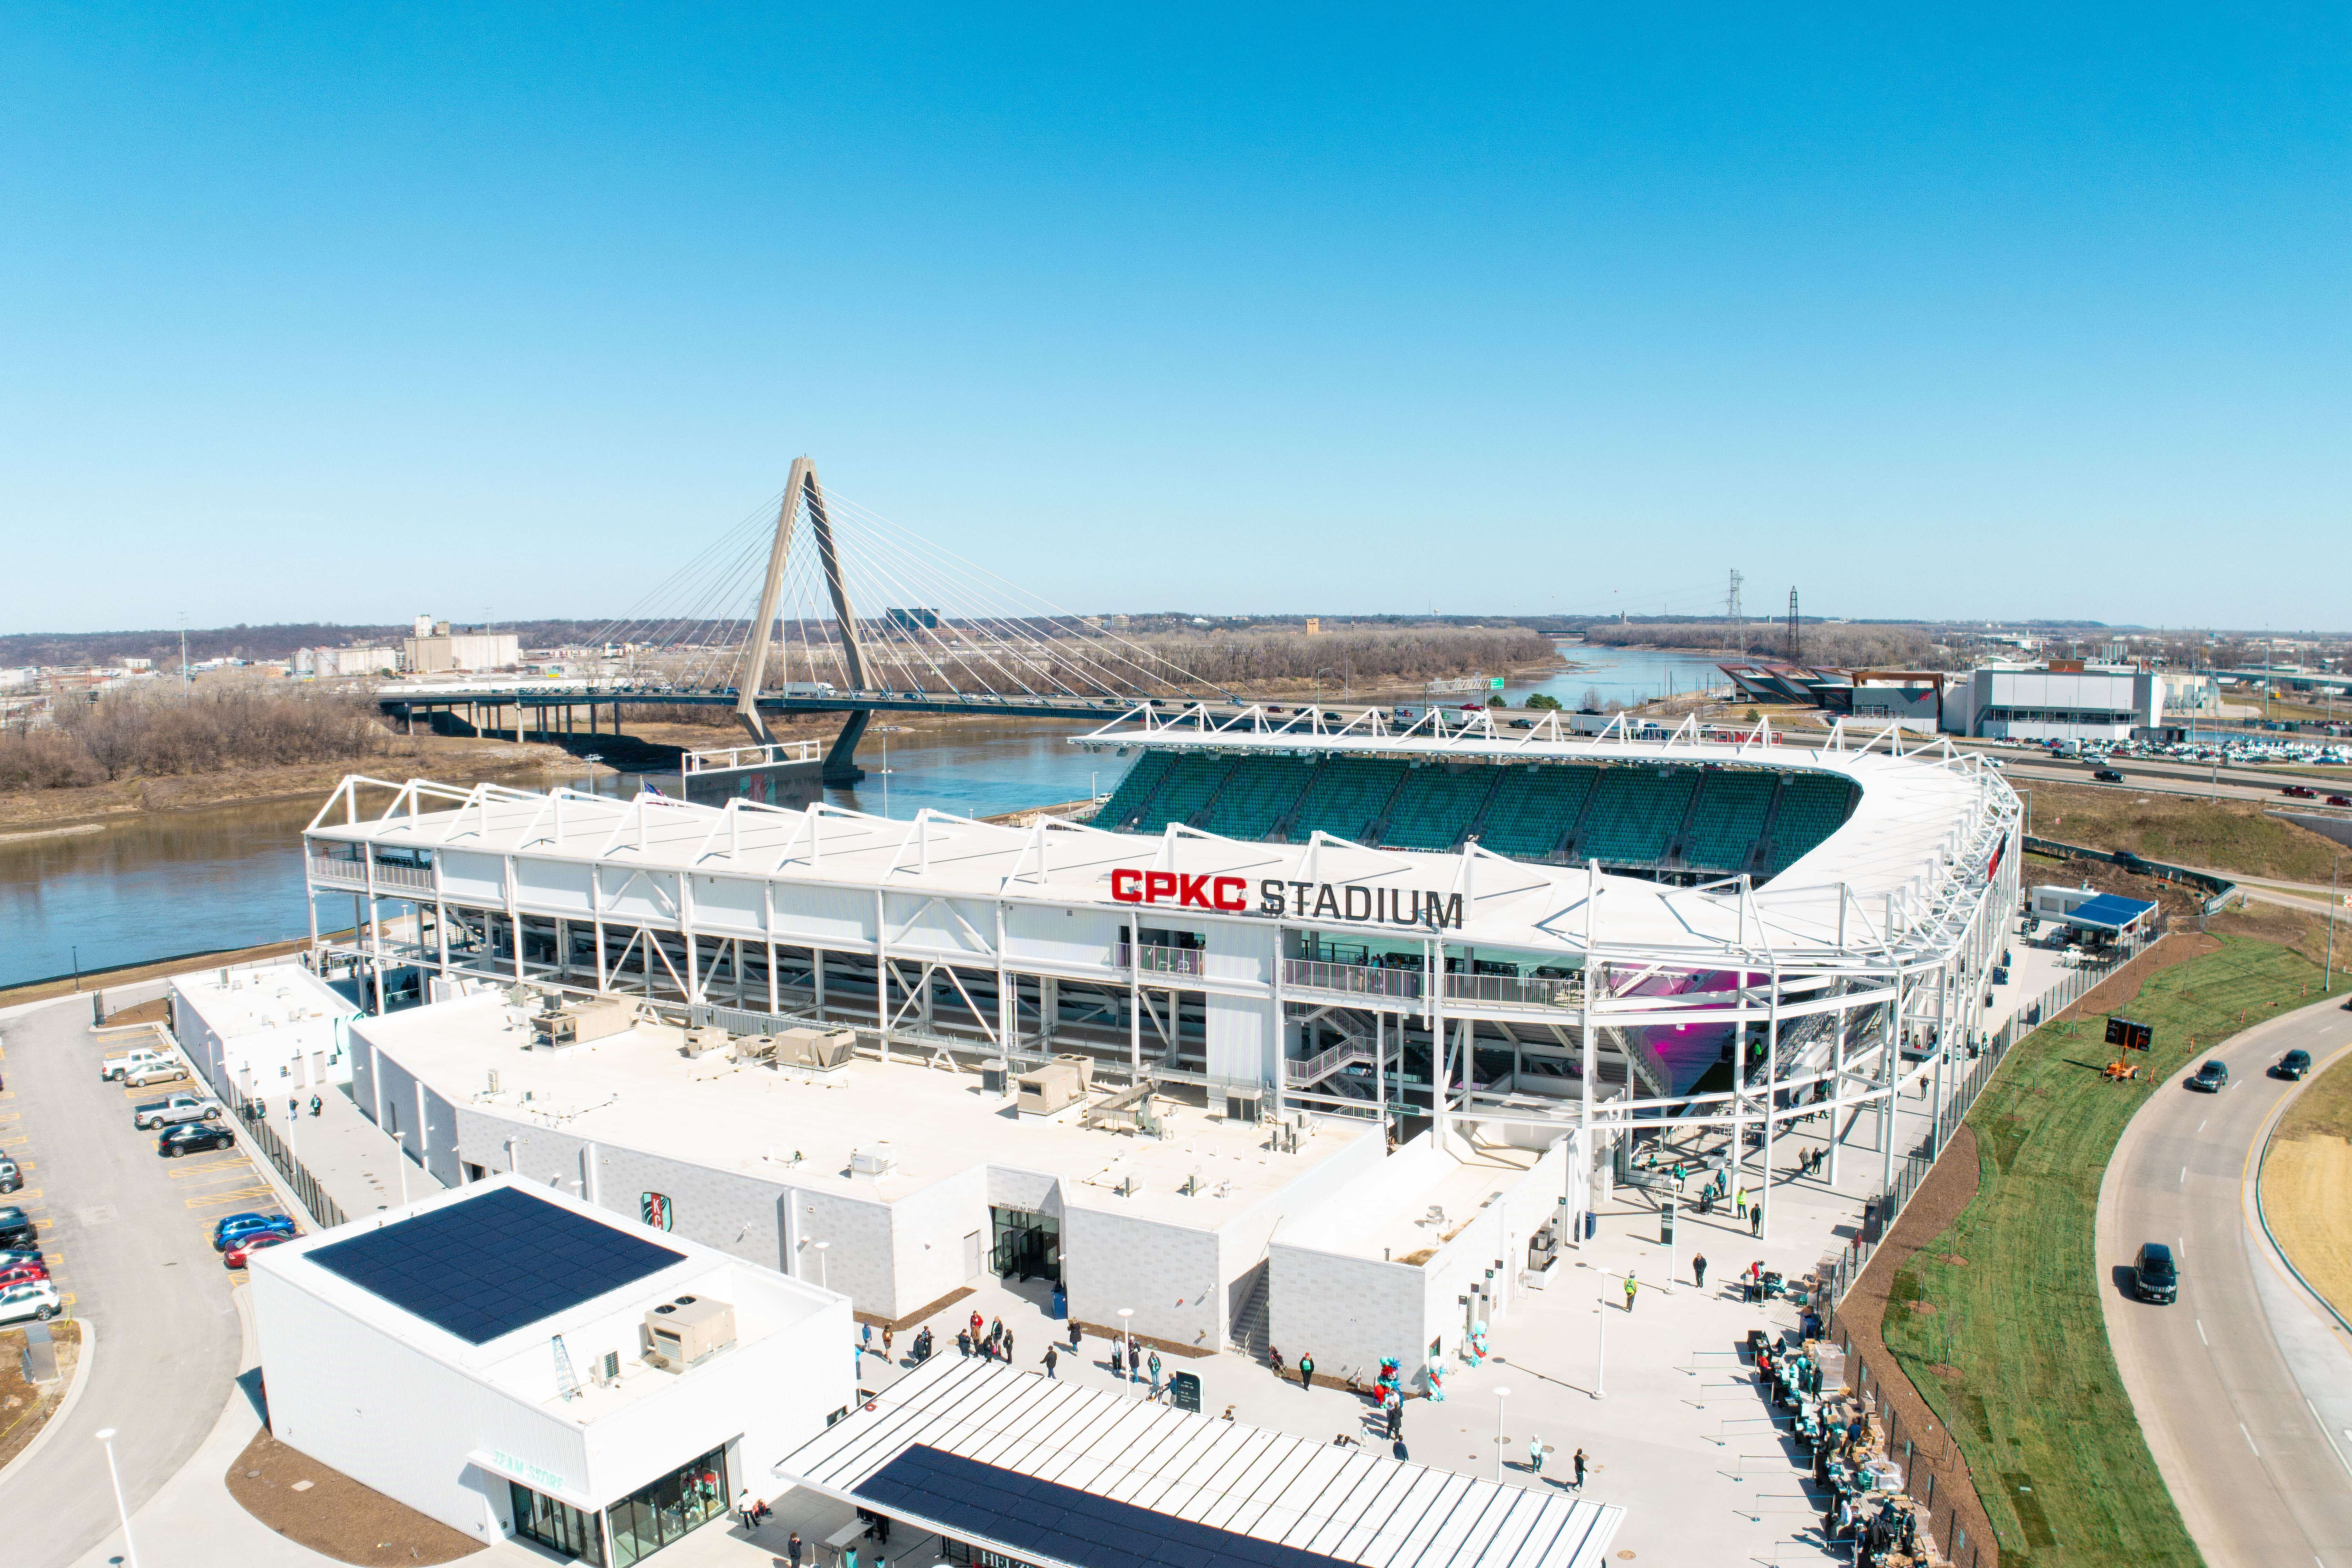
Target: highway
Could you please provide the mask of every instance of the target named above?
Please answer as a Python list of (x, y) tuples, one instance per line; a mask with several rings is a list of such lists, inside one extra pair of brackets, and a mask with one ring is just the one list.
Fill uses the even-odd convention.
[(0, 1516), (7, 1519), (5, 1559), (12, 1568), (46, 1568), (74, 1562), (117, 1528), (115, 1504), (97, 1430), (113, 1426), (125, 1499), (133, 1512), (193, 1454), (215, 1424), (239, 1368), (240, 1330), (227, 1274), (209, 1244), (209, 1221), (222, 1213), (278, 1206), (242, 1151), (159, 1160), (153, 1135), (131, 1128), (129, 1103), (167, 1093), (163, 1087), (128, 1093), (97, 1075), (103, 1049), (89, 1029), (89, 1000), (76, 996), (0, 1017), (10, 1103), (30, 1179), (21, 1200), (40, 1224), (40, 1241), (74, 1314), (97, 1327), (97, 1351), (79, 1402), (47, 1442), (0, 1485)]
[[(2319, 1063), (2352, 1047), (2352, 1014), (2329, 1002), (2254, 1026), (2217, 1051), (2200, 1052), (2176, 1076), (2153, 1089), (2122, 1137), (2102, 1183), (2095, 1253), (2109, 1341), (2149, 1445), (2190, 1532), (2211, 1568), (2273, 1568), (2305, 1563), (2352, 1568), (2352, 1341), (2292, 1279), (2265, 1238), (2254, 1213), (2252, 1187), (2263, 1138), (2298, 1086), (2266, 1072), (2288, 1048), (2305, 1047)], [(2127, 1267), (2144, 1240), (2172, 1244), (2180, 1261), (2181, 1290), (2176, 1305), (2147, 1305), (2126, 1292)], [(2230, 1065), (2231, 1086), (2211, 1096), (2183, 1087), (2197, 1065), (2215, 1056)]]

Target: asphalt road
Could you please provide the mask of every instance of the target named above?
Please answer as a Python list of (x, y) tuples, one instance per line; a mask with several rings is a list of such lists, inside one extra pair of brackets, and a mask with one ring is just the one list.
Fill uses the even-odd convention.
[(129, 1104), (167, 1092), (160, 1088), (128, 1093), (97, 1075), (104, 1048), (89, 1029), (89, 999), (77, 997), (0, 1019), (9, 1108), (20, 1113), (6, 1134), (32, 1164), (23, 1202), (40, 1225), (40, 1241), (75, 1315), (96, 1324), (98, 1350), (79, 1403), (40, 1451), (0, 1485), (0, 1517), (7, 1521), (5, 1558), (11, 1568), (50, 1568), (79, 1558), (116, 1527), (116, 1509), (102, 1449), (91, 1435), (111, 1426), (126, 1500), (134, 1512), (194, 1451), (220, 1415), (238, 1369), (240, 1337), (229, 1276), (208, 1243), (211, 1219), (223, 1213), (278, 1207), (242, 1152), (160, 1160), (152, 1135), (131, 1128)]
[[(2095, 1254), (2109, 1340), (2150, 1446), (2190, 1532), (2212, 1567), (2276, 1568), (2301, 1563), (2352, 1568), (2352, 1344), (2282, 1268), (2254, 1217), (2252, 1185), (2264, 1137), (2298, 1084), (2268, 1077), (2268, 1069), (2288, 1048), (2304, 1047), (2319, 1062), (2352, 1046), (2352, 1015), (2336, 1003), (2316, 1005), (2253, 1027), (2155, 1088), (2126, 1130), (2102, 1183)], [(2128, 1263), (2145, 1240), (2173, 1244), (2182, 1270), (2179, 1302), (2161, 1306), (2137, 1301), (2125, 1288)], [(2198, 1065), (2214, 1056), (2230, 1064), (2231, 1086), (2216, 1095), (2183, 1087)]]

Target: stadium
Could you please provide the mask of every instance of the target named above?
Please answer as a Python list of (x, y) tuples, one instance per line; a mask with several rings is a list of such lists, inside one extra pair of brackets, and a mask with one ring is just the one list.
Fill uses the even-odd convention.
[(1355, 713), (1142, 704), (1075, 743), (1132, 761), (1088, 820), (1047, 816), (1018, 827), (927, 811), (902, 821), (829, 806), (685, 801), (348, 779), (305, 834), (311, 893), (352, 897), (355, 934), (333, 951), (394, 990), (421, 979), (637, 996), (743, 1035), (814, 1023), (857, 1029), (860, 1052), (983, 1072), (999, 1091), (1060, 1058), (1083, 1058), (1091, 1089), (1166, 1095), (1223, 1119), (1386, 1118), (1414, 1130), (1471, 1124), (1536, 1145), (1570, 1139), (1570, 1205), (1622, 1172), (1629, 1133), (1650, 1124), (1727, 1128), (1768, 1165), (1793, 1118), (1832, 1113), (1832, 1162), (1858, 1126), (1891, 1172), (1893, 1099), (1944, 1063), (1932, 1040), (1972, 1040), (2019, 875), (2017, 797), (1972, 754), (1845, 726), (1802, 748), (1769, 730), (1573, 732), (1554, 715), (1509, 726), (1489, 712)]

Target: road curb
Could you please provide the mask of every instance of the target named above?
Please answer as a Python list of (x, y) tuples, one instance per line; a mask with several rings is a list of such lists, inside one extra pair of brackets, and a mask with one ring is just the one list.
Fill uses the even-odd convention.
[(65, 1395), (30, 1443), (0, 1470), (0, 1487), (5, 1487), (10, 1476), (38, 1454), (69, 1416), (83, 1391), (90, 1364), (95, 1358), (97, 1334), (93, 1324), (86, 1319), (75, 1318), (82, 1337), (75, 1371)]
[[(2295, 1091), (2282, 1100), (2264, 1131), (2261, 1155), (2256, 1163), (2252, 1183), (2255, 1214), (2272, 1254), (2313, 1301), (2327, 1313), (2344, 1332), (2352, 1336), (2352, 1322), (2303, 1276), (2270, 1227), (2263, 1195), (2263, 1180), (2278, 1126), (2305, 1089), (2300, 1084)], [(2324, 1063), (2315, 1065), (2303, 1082), (2305, 1086), (2352, 1051), (2352, 1043), (2337, 1048)]]

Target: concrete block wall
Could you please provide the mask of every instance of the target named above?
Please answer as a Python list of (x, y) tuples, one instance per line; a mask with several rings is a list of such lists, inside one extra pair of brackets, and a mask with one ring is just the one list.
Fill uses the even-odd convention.
[[(1425, 1361), (1430, 1337), (1424, 1271), (1414, 1266), (1343, 1255), (1286, 1243), (1278, 1238), (1269, 1247), (1268, 1328), (1270, 1342), (1293, 1364), (1301, 1353), (1312, 1353), (1319, 1370), (1339, 1376), (1354, 1368), (1369, 1378), (1382, 1356), (1397, 1356), (1410, 1373)], [(1421, 1387), (1416, 1376), (1408, 1378), (1408, 1388)]]
[(1062, 1245), (1070, 1314), (1086, 1323), (1117, 1325), (1120, 1307), (1134, 1308), (1133, 1332), (1211, 1352), (1222, 1348), (1224, 1321), (1219, 1237), (1213, 1231), (1150, 1221), (1073, 1203), (1067, 1205), (1063, 1218)]

